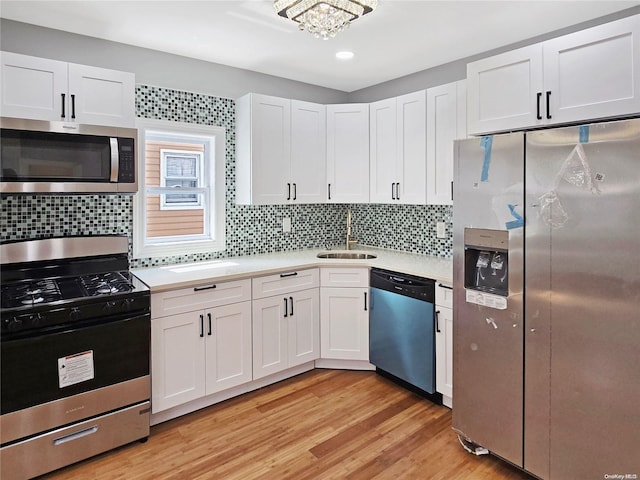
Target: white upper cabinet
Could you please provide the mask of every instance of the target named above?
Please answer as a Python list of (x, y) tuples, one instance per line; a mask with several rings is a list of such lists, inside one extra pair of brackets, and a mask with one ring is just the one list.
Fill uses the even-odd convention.
[(463, 80), (427, 89), (427, 203), (448, 205), (452, 204), (453, 177), (453, 140), (466, 138), (466, 82)]
[(236, 203), (261, 205), (295, 203), (320, 203), (325, 201), (325, 157), (326, 118), (324, 105), (250, 93), (236, 101), (237, 124)]
[(324, 203), (326, 198), (326, 109), (324, 105), (300, 101), (291, 100), (291, 181), (293, 190), (292, 201), (299, 203)]
[(345, 105), (327, 105), (327, 198), (330, 203), (369, 203), (369, 104), (347, 104)]
[(639, 113), (640, 109), (640, 14), (631, 17), (557, 38), (543, 43), (545, 97), (551, 91), (547, 104), (550, 114), (550, 123), (560, 123)]
[(255, 94), (247, 94), (236, 101), (236, 144), (237, 148), (236, 169), (236, 202), (242, 204), (256, 204), (261, 205), (286, 203), (291, 196), (290, 187), (286, 189), (290, 171), (291, 125), (291, 100)]
[(370, 107), (370, 202), (378, 203), (426, 204), (426, 102), (425, 91), (424, 90), (393, 98), (372, 103)]
[(536, 124), (539, 111), (542, 106), (540, 98), (543, 90), (542, 71), (542, 52), (539, 45), (533, 45), (467, 64), (467, 87), (468, 131), (472, 134), (523, 128)]
[(628, 115), (640, 113), (640, 14), (467, 64), (468, 98), (468, 129), (470, 134), (477, 134)]
[(2, 52), (2, 91), (1, 108), (3, 116), (38, 120), (74, 122), (83, 124), (131, 127), (135, 125), (135, 76), (131, 73), (69, 63), (6, 52)]
[(397, 150), (397, 116), (396, 97), (371, 103), (369, 107), (370, 117), (369, 123), (370, 127), (370, 203), (389, 203), (396, 198), (395, 188), (397, 181), (397, 172), (398, 164), (396, 160)]

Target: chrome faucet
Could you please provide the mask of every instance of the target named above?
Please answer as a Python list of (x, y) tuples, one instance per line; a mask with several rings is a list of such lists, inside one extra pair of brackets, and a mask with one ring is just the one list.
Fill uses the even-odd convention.
[(347, 211), (347, 223), (346, 244), (346, 249), (349, 250), (352, 244), (354, 244), (358, 241), (355, 239), (351, 239), (352, 233), (351, 228), (352, 230), (352, 216), (351, 211), (349, 208)]

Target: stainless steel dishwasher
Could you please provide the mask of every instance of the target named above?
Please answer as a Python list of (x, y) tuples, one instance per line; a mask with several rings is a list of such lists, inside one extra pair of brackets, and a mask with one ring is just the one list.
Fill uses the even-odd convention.
[(370, 362), (375, 365), (379, 373), (386, 373), (428, 394), (435, 394), (435, 339), (434, 316), (435, 282), (434, 280), (378, 269), (372, 269), (370, 275)]

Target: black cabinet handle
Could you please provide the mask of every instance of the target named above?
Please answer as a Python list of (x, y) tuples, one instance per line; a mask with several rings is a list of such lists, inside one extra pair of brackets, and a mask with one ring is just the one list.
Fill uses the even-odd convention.
[(201, 314), (200, 317), (200, 335), (199, 335), (202, 339), (204, 336), (204, 315)]
[(74, 119), (76, 118), (75, 113), (75, 94), (72, 94), (70, 95), (71, 99), (71, 105), (72, 109), (71, 114), (71, 118)]
[(396, 200), (400, 200), (400, 195), (399, 191), (400, 183), (398, 183), (400, 182), (396, 183)]
[(453, 287), (439, 283), (438, 282), (438, 287), (446, 289), (453, 290)]
[(331, 200), (331, 185), (329, 182), (328, 187), (328, 200)]
[(287, 318), (288, 316), (288, 301), (286, 297), (284, 299), (284, 306), (285, 304), (284, 311), (284, 317)]
[(395, 183), (392, 183), (392, 189), (391, 187), (392, 196), (392, 200), (395, 200), (395, 192), (394, 194)]
[(364, 311), (367, 311), (367, 292), (364, 292)]
[(293, 183), (293, 200), (295, 201), (297, 198), (297, 184), (295, 183)]
[(294, 306), (293, 298), (291, 297), (289, 297), (290, 301), (290, 316), (293, 316), (294, 314), (293, 306)]
[(208, 321), (208, 335), (211, 336), (212, 334), (212, 318), (211, 313), (207, 313)]
[(536, 113), (536, 117), (539, 121), (540, 120), (542, 119), (541, 112), (541, 108), (540, 101), (541, 103), (542, 92), (537, 92), (537, 100)]
[(280, 278), (284, 278), (288, 277), (297, 276), (298, 274), (298, 272), (292, 272), (290, 273), (286, 273), (280, 274)]
[(217, 285), (213, 284), (212, 285), (199, 287), (194, 287), (194, 292), (202, 291), (204, 290), (215, 289)]
[(453, 181), (451, 181), (451, 199), (453, 202)]
[(435, 313), (436, 332), (436, 333), (440, 333), (441, 331), (439, 327), (439, 316), (440, 312), (438, 309)]
[(287, 196), (287, 200), (290, 200), (291, 198), (291, 183), (287, 183), (287, 187), (288, 191)]
[(547, 91), (546, 94), (546, 112), (547, 110), (546, 117), (547, 119), (551, 119), (552, 117), (550, 113), (550, 101), (551, 91)]
[(64, 119), (66, 116), (65, 112), (66, 96), (64, 93), (61, 93), (62, 102), (62, 106), (61, 117), (62, 118)]

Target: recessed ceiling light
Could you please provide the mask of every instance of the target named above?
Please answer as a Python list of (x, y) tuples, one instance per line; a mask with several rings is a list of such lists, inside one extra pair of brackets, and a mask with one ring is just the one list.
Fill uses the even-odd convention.
[(350, 51), (340, 51), (336, 53), (336, 58), (340, 60), (349, 60), (353, 58), (354, 57), (354, 53)]

